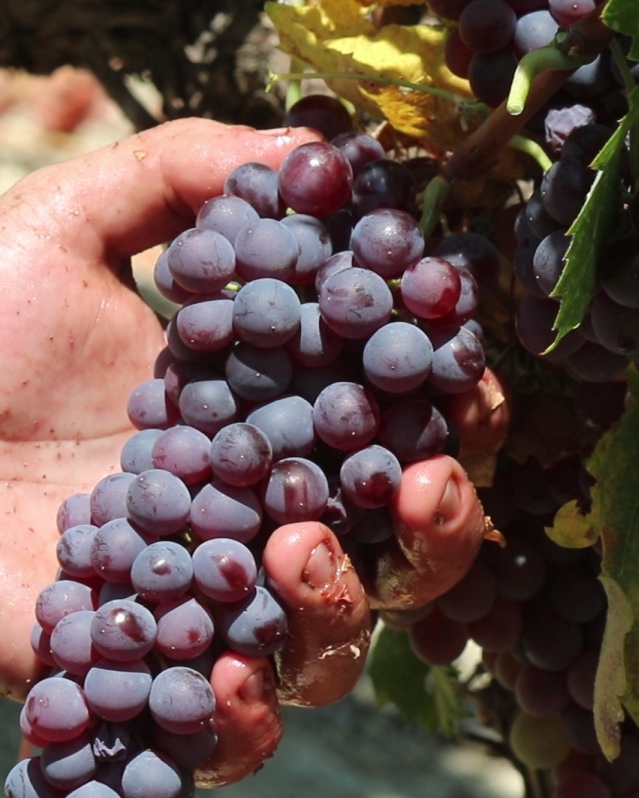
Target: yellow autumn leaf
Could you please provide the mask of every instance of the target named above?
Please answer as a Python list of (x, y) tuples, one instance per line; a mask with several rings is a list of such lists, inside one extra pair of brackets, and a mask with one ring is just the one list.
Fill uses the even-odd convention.
[(595, 530), (592, 519), (581, 512), (576, 501), (572, 501), (560, 508), (554, 518), (552, 527), (547, 528), (546, 532), (550, 539), (559, 545), (568, 548), (583, 548), (593, 546), (600, 534)]
[[(401, 133), (426, 141), (439, 150), (450, 149), (467, 135), (469, 123), (473, 127), (479, 120), (469, 120), (462, 115), (460, 100), (471, 96), (468, 83), (452, 74), (445, 65), (443, 57), (444, 29), (424, 24), (409, 26), (391, 24), (375, 29), (356, 0), (320, 0), (317, 5), (300, 8), (269, 2), (265, 8), (278, 32), (282, 50), (321, 73), (339, 73), (340, 77), (325, 78), (327, 84), (334, 92), (374, 118), (387, 121)], [(416, 88), (385, 83), (379, 79), (412, 83)], [(348, 78), (348, 74), (365, 75), (371, 78)], [(424, 92), (424, 88), (434, 89), (436, 93)]]

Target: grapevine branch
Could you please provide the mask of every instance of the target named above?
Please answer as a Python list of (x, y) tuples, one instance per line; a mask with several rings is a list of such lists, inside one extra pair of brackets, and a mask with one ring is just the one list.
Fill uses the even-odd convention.
[[(495, 165), (500, 151), (506, 146), (513, 136), (517, 135), (538, 110), (542, 108), (570, 76), (571, 70), (548, 70), (538, 75), (533, 82), (523, 111), (517, 115), (509, 114), (505, 100), (479, 128), (462, 141), (443, 166), (441, 176), (450, 183), (476, 178), (484, 175)], [(558, 46), (564, 55), (578, 57), (582, 60), (593, 60), (609, 43), (615, 33), (601, 21), (601, 7), (597, 7), (565, 32)]]

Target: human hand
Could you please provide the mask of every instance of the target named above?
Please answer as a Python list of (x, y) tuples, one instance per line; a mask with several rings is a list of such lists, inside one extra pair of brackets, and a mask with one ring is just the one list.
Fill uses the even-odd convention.
[[(0, 621), (5, 637), (0, 663), (0, 681), (6, 693), (21, 698), (37, 670), (26, 632), (32, 626), (34, 599), (56, 574), (54, 517), (61, 501), (71, 493), (91, 489), (102, 476), (118, 469), (119, 451), (132, 431), (126, 412), (126, 397), (136, 385), (151, 376), (152, 363), (165, 342), (161, 325), (131, 285), (129, 259), (133, 254), (171, 238), (191, 224), (202, 201), (220, 192), (227, 172), (246, 160), (260, 160), (276, 168), (288, 151), (315, 136), (309, 131), (258, 132), (200, 120), (182, 120), (142, 133), (87, 156), (34, 173), (1, 198), (4, 237), (0, 250), (0, 348), (5, 366), (0, 411), (3, 422), (0, 449), (0, 505), (5, 515), (0, 547)], [(278, 709), (280, 702), (314, 706), (336, 700), (350, 690), (364, 666), (370, 627), (369, 605), (362, 582), (329, 529), (317, 523), (282, 526), (271, 536), (263, 559), (271, 584), (288, 609), (291, 634), (274, 672), (269, 661), (225, 654), (216, 662), (211, 679), (218, 701), (215, 721), (221, 738), (213, 760), (199, 776), (200, 783), (227, 784), (256, 769), (274, 751), (282, 731)], [(441, 457), (407, 470), (395, 509), (402, 545), (390, 543), (376, 560), (380, 569), (361, 576), (375, 607), (403, 608), (430, 600), (425, 577), (433, 573), (433, 560), (420, 542), (431, 531), (444, 532), (457, 523), (471, 541), (480, 540), (484, 521), (471, 485), (451, 458)], [(454, 521), (456, 506), (466, 520)], [(422, 491), (426, 481), (432, 486), (426, 497)]]

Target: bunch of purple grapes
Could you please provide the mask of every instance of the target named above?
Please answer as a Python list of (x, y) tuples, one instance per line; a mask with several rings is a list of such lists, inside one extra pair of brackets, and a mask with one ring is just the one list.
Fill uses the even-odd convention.
[(428, 256), (416, 216), (416, 185), (410, 170), (385, 156), (379, 144), (367, 135), (345, 132), (329, 143), (309, 143), (290, 153), (277, 173), (258, 163), (246, 163), (229, 175), (224, 194), (205, 202), (193, 227), (176, 237), (156, 262), (154, 277), (159, 292), (180, 306), (167, 325), (167, 346), (155, 363), (155, 376), (133, 390), (126, 407), (136, 431), (121, 449), (121, 470), (102, 478), (90, 493), (70, 495), (57, 514), (59, 576), (38, 597), (31, 645), (48, 672), (29, 692), (21, 716), (22, 733), (43, 752), (16, 765), (5, 780), (8, 798), (143, 798), (182, 798), (193, 794), (197, 773), (215, 751), (214, 696), (209, 680), (213, 662), (226, 649), (248, 656), (271, 656), (287, 641), (287, 618), (263, 574), (259, 553), (273, 528), (296, 521), (322, 520), (352, 548), (381, 542), (394, 533), (389, 506), (399, 486), (403, 465), (433, 456), (449, 445), (449, 426), (437, 406), (439, 397), (468, 391), (482, 378), (485, 364), (480, 327), (473, 321), (481, 286), (494, 279), (499, 258), (486, 240), (468, 233), (450, 237)]
[(557, 509), (568, 499), (587, 505), (589, 481), (578, 456), (567, 458), (544, 470), (532, 459), (521, 465), (502, 453), (493, 488), (479, 490), (484, 506), (504, 534), (506, 545), (485, 544), (472, 568), (458, 584), (422, 611), (407, 627), (406, 620), (395, 614), (389, 620), (407, 628), (412, 647), (417, 656), (430, 665), (448, 664), (461, 655), (470, 639), (481, 648), (484, 668), (492, 676), (490, 686), (477, 694), (479, 718), (490, 726), (497, 716), (503, 725), (495, 724), (514, 760), (525, 769), (545, 774), (550, 798), (635, 798), (639, 793), (639, 773), (636, 764), (639, 753), (639, 730), (630, 719), (623, 724), (620, 757), (609, 763), (600, 748), (595, 731), (593, 711), (595, 676), (600, 654), (607, 609), (606, 595), (599, 580), (600, 556), (596, 548), (570, 549), (555, 544), (545, 533)]
[[(513, 261), (515, 277), (526, 293), (518, 307), (516, 324), (520, 342), (533, 354), (542, 355), (554, 340), (556, 333), (553, 329), (559, 307), (556, 299), (551, 296), (564, 269), (566, 257), (572, 238), (567, 232), (583, 205), (596, 173), (588, 166), (613, 132), (609, 126), (593, 123), (577, 126), (568, 136), (560, 151), (560, 157), (544, 175), (541, 182), (520, 212), (515, 229), (518, 242)], [(594, 292), (585, 317), (578, 328), (568, 333), (552, 351), (542, 356), (545, 360), (562, 367), (575, 379), (590, 382), (606, 382), (616, 379), (639, 358), (639, 240), (631, 222), (631, 210), (618, 208), (612, 241), (604, 247), (598, 259)]]
[[(455, 75), (469, 80), (474, 96), (492, 107), (496, 107), (507, 98), (514, 73), (520, 59), (531, 51), (551, 43), (559, 29), (571, 26), (599, 5), (598, 0), (430, 0), (428, 6), (433, 13), (454, 23), (446, 42), (445, 59), (448, 67)], [(608, 55), (602, 54), (573, 72), (563, 87), (562, 98), (574, 102), (595, 98), (616, 82)]]

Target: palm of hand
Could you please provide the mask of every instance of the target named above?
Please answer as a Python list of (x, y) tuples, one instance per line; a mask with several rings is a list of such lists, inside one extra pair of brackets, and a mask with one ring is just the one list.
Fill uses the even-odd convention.
[[(0, 351), (4, 368), (0, 396), (0, 512), (5, 522), (0, 542), (0, 626), (11, 639), (13, 631), (23, 644), (14, 646), (13, 676), (26, 678), (33, 666), (33, 654), (24, 644), (24, 629), (33, 624), (33, 603), (42, 585), (52, 581), (55, 573), (55, 514), (62, 499), (75, 492), (90, 490), (99, 478), (118, 468), (120, 447), (132, 431), (126, 412), (126, 398), (134, 386), (151, 375), (153, 360), (162, 343), (162, 331), (155, 317), (131, 287), (117, 275), (127, 273), (127, 262), (108, 264), (98, 241), (90, 236), (81, 207), (71, 219), (34, 220), (28, 188), (15, 198), (8, 214), (12, 229), (21, 231), (13, 241), (6, 228), (0, 268), (0, 312), (4, 317)], [(69, 241), (73, 248), (63, 246), (61, 241)]]

